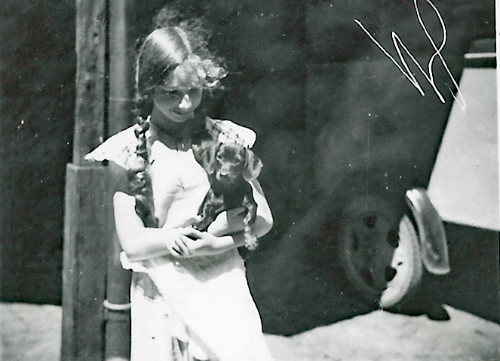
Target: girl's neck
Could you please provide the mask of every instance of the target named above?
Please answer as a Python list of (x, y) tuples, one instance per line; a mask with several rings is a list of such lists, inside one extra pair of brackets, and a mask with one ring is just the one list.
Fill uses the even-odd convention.
[(186, 150), (190, 148), (191, 144), (191, 130), (193, 121), (190, 120), (180, 123), (168, 120), (160, 111), (154, 108), (151, 116), (149, 129), (153, 140), (158, 140), (171, 149), (180, 150)]

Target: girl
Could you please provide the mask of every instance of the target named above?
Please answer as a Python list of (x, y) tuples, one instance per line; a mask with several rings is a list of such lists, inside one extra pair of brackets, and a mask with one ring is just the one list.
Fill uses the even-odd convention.
[[(231, 210), (220, 215), (205, 233), (191, 228), (200, 205), (209, 188), (207, 174), (194, 158), (191, 145), (198, 134), (207, 132), (221, 141), (236, 141), (250, 147), (255, 141), (255, 132), (228, 121), (213, 120), (205, 116), (200, 105), (205, 92), (220, 87), (220, 80), (227, 74), (220, 62), (207, 49), (202, 30), (197, 22), (182, 22), (173, 26), (171, 13), (164, 9), (157, 18), (157, 28), (146, 37), (139, 51), (136, 69), (136, 89), (137, 125), (116, 134), (87, 156), (87, 160), (107, 160), (128, 171), (128, 188), (114, 194), (114, 212), (118, 238), (123, 249), (122, 264), (134, 271), (131, 289), (132, 317), (132, 361), (159, 360), (173, 360), (176, 354), (198, 360), (243, 361), (261, 361), (272, 360), (263, 337), (260, 318), (248, 288), (243, 262), (236, 249), (244, 245), (242, 209)], [(252, 230), (257, 237), (263, 236), (272, 226), (272, 216), (258, 181), (252, 181), (254, 197), (258, 205), (258, 214)], [(125, 177), (123, 172), (114, 172), (122, 181)]]

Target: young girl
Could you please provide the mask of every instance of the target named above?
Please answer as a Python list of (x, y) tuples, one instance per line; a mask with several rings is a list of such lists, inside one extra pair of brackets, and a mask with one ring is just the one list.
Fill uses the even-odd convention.
[[(86, 157), (101, 161), (106, 159), (128, 171), (128, 190), (116, 192), (114, 196), (114, 211), (117, 233), (124, 252), (121, 263), (134, 271), (131, 289), (132, 315), (132, 361), (161, 360), (173, 360), (176, 354), (196, 360), (245, 361), (263, 361), (272, 360), (263, 337), (260, 318), (247, 284), (244, 264), (236, 249), (244, 245), (242, 209), (230, 210), (220, 215), (205, 233), (191, 228), (200, 205), (209, 188), (207, 174), (194, 158), (191, 146), (198, 133), (207, 132), (222, 141), (235, 141), (250, 147), (255, 141), (255, 132), (228, 121), (213, 120), (205, 116), (200, 105), (205, 92), (218, 87), (226, 72), (214, 56), (208, 52), (199, 24), (195, 21), (171, 25), (169, 13), (164, 9), (157, 18), (157, 28), (146, 37), (139, 52), (136, 71), (137, 125), (116, 134)], [(272, 216), (258, 181), (251, 181), (254, 197), (258, 205), (257, 219), (253, 226), (253, 233), (259, 238), (269, 231), (272, 225)]]

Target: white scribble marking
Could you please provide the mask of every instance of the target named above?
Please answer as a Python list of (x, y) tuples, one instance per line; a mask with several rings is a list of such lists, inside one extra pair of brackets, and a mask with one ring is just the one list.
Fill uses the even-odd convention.
[(443, 38), (439, 48), (435, 43), (428, 31), (421, 17), (418, 4), (418, 0), (413, 1), (418, 21), (425, 34), (433, 48), (434, 52), (430, 58), (427, 66), (428, 74), (422, 67), (404, 44), (398, 35), (393, 31), (391, 35), (394, 46), (403, 65), (398, 64), (392, 55), (388, 53), (385, 49), (368, 31), (358, 19), (354, 20), (355, 22), (393, 63), (419, 92), (423, 96), (425, 96), (423, 89), (409, 68), (407, 63), (404, 58), (401, 49), (408, 55), (424, 76), (432, 87), (437, 96), (442, 103), (446, 101), (434, 82), (433, 66), (435, 59), (439, 58), (443, 66), (457, 90), (457, 97), (449, 87), (447, 88), (464, 111), (466, 107), (466, 103), (464, 98), (456, 81), (451, 73), (447, 64), (441, 53), (446, 43), (447, 37), (446, 27), (443, 19), (437, 8), (430, 0), (426, 0), (435, 13), (440, 23), (443, 34)]

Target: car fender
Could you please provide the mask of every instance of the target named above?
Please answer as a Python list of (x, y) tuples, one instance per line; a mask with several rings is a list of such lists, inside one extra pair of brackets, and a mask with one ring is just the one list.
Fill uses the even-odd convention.
[(405, 199), (414, 217), (418, 230), (423, 263), (427, 270), (431, 273), (439, 275), (443, 275), (449, 273), (450, 269), (447, 243), (446, 236), (442, 220), (427, 194), (427, 190), (420, 188), (415, 188), (406, 191)]

